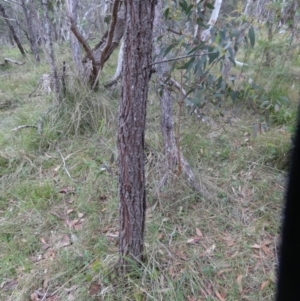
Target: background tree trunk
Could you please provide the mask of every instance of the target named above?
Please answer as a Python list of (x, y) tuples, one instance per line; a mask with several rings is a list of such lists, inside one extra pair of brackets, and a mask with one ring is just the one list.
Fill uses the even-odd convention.
[(32, 12), (33, 8), (32, 1), (30, 1), (28, 5), (27, 3), (26, 5), (25, 0), (21, 0), (22, 6), (24, 13), (27, 25), (28, 31), (29, 40), (31, 49), (34, 55), (37, 62), (40, 62), (40, 59), (37, 47), (37, 41), (35, 33), (33, 29), (32, 22), (33, 16)]
[(143, 260), (144, 229), (145, 223), (146, 198), (145, 183), (144, 160), (144, 141), (146, 114), (146, 108), (148, 92), (148, 84), (151, 74), (151, 67), (150, 67), (152, 51), (152, 29), (154, 16), (155, 0), (129, 0), (125, 2), (126, 28), (124, 42), (123, 73), (122, 80), (122, 87), (119, 111), (118, 138), (119, 166), (119, 220), (120, 224), (119, 237), (120, 269), (122, 273), (126, 272), (128, 262), (126, 257), (132, 261), (139, 262)]
[[(76, 69), (79, 75), (81, 75), (83, 71), (83, 66), (81, 56), (81, 52), (80, 45), (77, 39), (73, 33), (70, 36), (70, 40), (72, 55), (73, 59), (75, 63)], [(78, 0), (67, 0), (66, 3), (69, 15), (77, 26), (78, 12), (77, 14), (78, 8)]]
[(47, 40), (45, 44), (47, 44), (45, 46), (52, 74), (54, 85), (55, 92), (57, 100), (59, 101), (60, 97), (60, 93), (58, 76), (56, 67), (55, 62), (53, 46), (53, 44), (50, 27), (50, 20), (48, 12), (48, 0), (42, 0), (42, 4), (44, 13), (45, 24), (45, 28)]
[[(183, 155), (181, 151), (177, 148), (174, 128), (173, 107), (173, 98), (168, 88), (168, 84), (172, 84), (171, 82), (167, 82), (169, 76), (170, 70), (168, 63), (156, 64), (156, 74), (162, 89), (162, 94), (160, 99), (161, 115), (161, 128), (164, 145), (164, 153), (166, 157), (166, 161), (167, 169), (163, 177), (158, 184), (158, 190), (160, 190), (167, 182), (169, 174), (174, 174), (176, 169), (179, 165), (179, 159), (180, 161), (180, 165), (190, 187), (205, 197), (208, 197), (208, 192), (206, 188), (195, 176), (188, 162)], [(155, 11), (154, 30), (154, 36), (157, 38), (166, 34), (165, 26), (161, 26), (165, 23), (162, 17), (163, 9), (162, 0), (158, 0)], [(161, 44), (156, 42), (154, 45), (154, 52), (158, 61), (163, 60), (161, 53)]]
[(25, 55), (25, 52), (19, 39), (16, 33), (14, 28), (11, 24), (7, 15), (6, 14), (4, 6), (0, 3), (0, 13), (3, 17), (6, 23), (10, 30), (14, 40), (16, 42), (17, 46), (22, 54), (23, 55)]

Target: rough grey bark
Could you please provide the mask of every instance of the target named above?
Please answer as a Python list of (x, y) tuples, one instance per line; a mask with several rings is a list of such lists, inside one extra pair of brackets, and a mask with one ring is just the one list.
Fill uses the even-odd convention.
[(11, 24), (7, 15), (6, 14), (4, 6), (0, 3), (0, 13), (3, 17), (6, 23), (9, 28), (15, 42), (16, 42), (17, 46), (20, 51), (22, 55), (25, 55), (25, 52), (19, 39), (16, 33), (14, 28)]
[(28, 36), (32, 52), (34, 55), (37, 62), (40, 62), (40, 58), (38, 52), (36, 35), (33, 29), (32, 18), (33, 20), (33, 14), (32, 12), (33, 8), (32, 1), (30, 1), (28, 5), (27, 3), (26, 5), (25, 0), (21, 0), (21, 2), (25, 17), (27, 25), (28, 31)]
[(125, 2), (126, 28), (124, 42), (123, 73), (122, 80), (122, 88), (119, 109), (118, 132), (119, 172), (119, 221), (120, 225), (119, 236), (120, 269), (122, 273), (126, 272), (128, 264), (127, 258), (134, 262), (139, 262), (143, 260), (143, 252), (146, 204), (145, 178), (144, 163), (144, 142), (147, 98), (148, 94), (148, 83), (151, 75), (152, 37), (152, 31), (154, 15), (154, 11), (156, 0), (129, 0)]
[(60, 93), (58, 76), (56, 67), (55, 62), (54, 54), (52, 37), (50, 27), (50, 20), (48, 12), (48, 1), (50, 0), (42, 0), (43, 12), (44, 10), (45, 28), (47, 41), (45, 46), (52, 75), (56, 97), (59, 102), (60, 98)]
[[(173, 103), (173, 98), (168, 88), (168, 84), (173, 84), (166, 82), (170, 71), (168, 63), (156, 64), (156, 73), (163, 92), (160, 99), (161, 113), (161, 127), (164, 145), (164, 153), (166, 157), (167, 169), (164, 176), (160, 182), (158, 189), (165, 185), (168, 175), (176, 172), (176, 168), (179, 164), (179, 160), (183, 172), (187, 179), (188, 184), (195, 190), (206, 198), (208, 195), (207, 189), (196, 178), (189, 164), (177, 146), (175, 136), (173, 112), (172, 113)], [(158, 0), (158, 4), (156, 6), (154, 26), (154, 34), (156, 38), (166, 33), (163, 26), (162, 13), (162, 0)], [(154, 51), (156, 55), (156, 60), (159, 61), (163, 60), (160, 54), (161, 45), (154, 43)]]

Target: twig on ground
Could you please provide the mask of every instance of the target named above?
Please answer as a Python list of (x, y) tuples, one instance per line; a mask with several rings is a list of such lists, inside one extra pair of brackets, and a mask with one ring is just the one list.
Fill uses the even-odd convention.
[[(4, 58), (4, 62), (7, 63), (11, 63), (19, 65), (23, 65), (27, 62), (19, 62), (9, 58)], [(6, 64), (1, 64), (3, 66)]]
[(18, 126), (12, 129), (11, 131), (15, 131), (26, 128), (36, 128), (38, 131), (38, 127), (34, 125), (20, 125), (22, 126)]
[(63, 167), (65, 171), (71, 180), (73, 180), (66, 166), (65, 158), (63, 156), (59, 149), (57, 147), (57, 150), (59, 153), (62, 159), (63, 163)]

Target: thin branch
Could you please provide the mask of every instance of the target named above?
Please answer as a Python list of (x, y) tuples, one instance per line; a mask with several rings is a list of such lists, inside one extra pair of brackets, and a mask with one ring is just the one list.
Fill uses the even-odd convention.
[(104, 86), (105, 88), (109, 88), (116, 84), (121, 77), (122, 73), (120, 73), (117, 77), (105, 83)]
[(150, 66), (158, 64), (160, 64), (168, 62), (180, 60), (191, 57), (197, 57), (199, 56), (213, 54), (218, 52), (211, 52), (207, 53), (193, 54), (182, 56), (177, 57), (165, 60), (157, 61), (150, 64), (148, 65)]
[(186, 93), (187, 94), (183, 87), (175, 80), (172, 78), (170, 78), (170, 82), (180, 91), (183, 95), (184, 96), (186, 97)]
[(73, 180), (69, 172), (66, 167), (66, 164), (65, 159), (59, 149), (57, 147), (57, 150), (59, 153), (61, 157), (63, 162), (63, 166), (65, 171), (71, 180)]
[(71, 17), (69, 17), (71, 25), (70, 28), (73, 33), (86, 52), (86, 56), (92, 61), (93, 69), (93, 73), (94, 71), (94, 67), (95, 69), (97, 64), (91, 49), (87, 42), (83, 36), (78, 30), (76, 23)]
[(176, 31), (173, 29), (169, 27), (167, 30), (168, 31), (178, 35), (182, 35), (182, 34), (181, 30), (180, 32)]
[(11, 130), (11, 131), (15, 131), (26, 128), (34, 128), (38, 129), (38, 127), (33, 125), (20, 125), (22, 126), (18, 126), (12, 129)]
[(119, 5), (120, 5), (120, 0), (115, 0), (113, 4), (112, 11), (112, 15), (109, 29), (107, 38), (106, 43), (101, 53), (101, 54), (98, 73), (93, 85), (92, 89), (94, 89), (96, 87), (98, 80), (100, 76), (101, 71), (103, 68), (103, 67), (107, 54), (111, 48), (111, 46), (113, 39), (115, 29), (117, 21)]
[(111, 19), (110, 26), (107, 39), (106, 44), (102, 51), (100, 61), (100, 69), (102, 69), (104, 64), (105, 58), (111, 46), (113, 39), (115, 29), (117, 21), (119, 5), (120, 4), (120, 0), (115, 0), (113, 4), (112, 10), (112, 14)]

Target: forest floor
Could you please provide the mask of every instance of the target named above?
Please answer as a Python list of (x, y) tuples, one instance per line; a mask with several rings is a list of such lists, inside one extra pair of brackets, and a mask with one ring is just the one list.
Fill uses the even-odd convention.
[[(138, 268), (123, 279), (116, 274), (118, 259), (118, 193), (116, 132), (117, 126), (118, 91), (107, 91), (101, 88), (98, 92), (85, 91), (68, 70), (68, 94), (62, 105), (55, 105), (51, 94), (47, 95), (40, 85), (30, 97), (42, 77), (49, 69), (46, 63), (36, 65), (30, 56), (25, 59), (19, 56), (15, 49), (4, 49), (0, 56), (1, 63), (5, 56), (27, 63), (23, 65), (8, 64), (0, 68), (0, 285), (0, 299), (9, 301), (42, 300), (127, 300), (242, 301), (273, 300), (282, 205), (292, 128), (294, 124), (300, 77), (289, 77), (283, 83), (291, 102), (277, 112), (273, 124), (266, 130), (264, 119), (240, 104), (225, 104), (221, 115), (209, 109), (206, 123), (184, 110), (181, 119), (181, 147), (196, 176), (211, 192), (211, 197), (205, 199), (189, 188), (183, 176), (175, 177), (161, 190), (156, 189), (164, 173), (163, 145), (160, 129), (159, 97), (152, 78), (149, 99), (146, 140), (147, 210), (145, 245), (146, 260), (142, 268)], [(107, 79), (113, 71), (113, 64), (107, 66)], [(174, 116), (178, 112), (174, 104)], [(62, 66), (62, 58), (57, 65)]]

